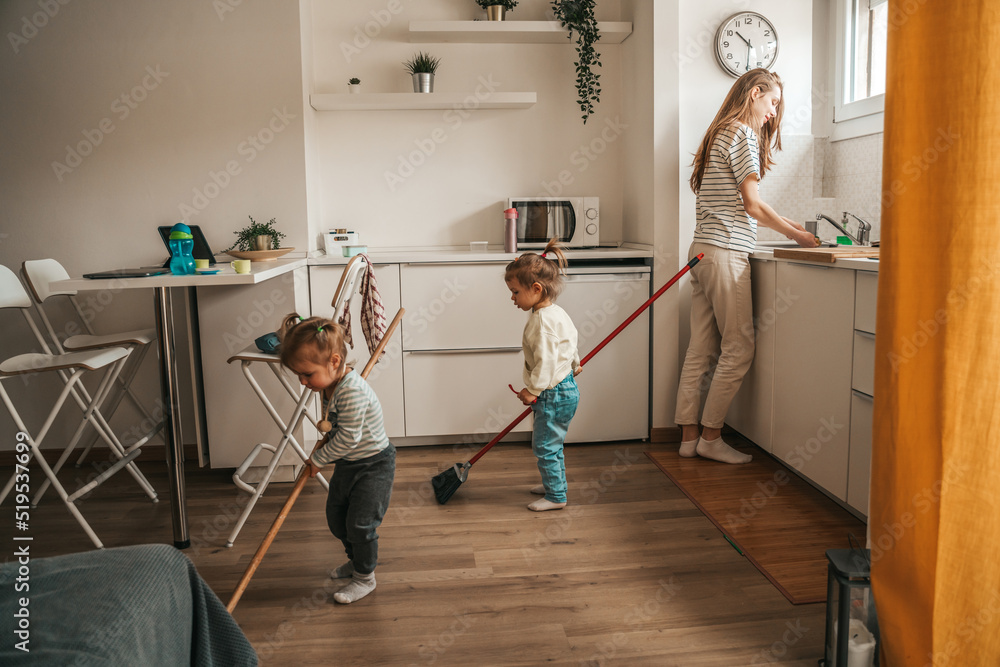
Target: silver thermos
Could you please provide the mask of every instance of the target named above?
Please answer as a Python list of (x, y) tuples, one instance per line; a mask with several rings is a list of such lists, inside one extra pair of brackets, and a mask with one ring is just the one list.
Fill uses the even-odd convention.
[(517, 251), (517, 220), (518, 214), (516, 208), (509, 208), (504, 211), (504, 251), (508, 253), (513, 253)]

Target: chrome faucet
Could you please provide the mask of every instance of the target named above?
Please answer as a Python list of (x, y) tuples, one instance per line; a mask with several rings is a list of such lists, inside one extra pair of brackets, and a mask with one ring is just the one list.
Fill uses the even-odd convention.
[[(817, 221), (822, 220), (826, 220), (838, 230), (852, 240), (855, 245), (862, 246), (871, 246), (870, 239), (871, 224), (857, 216), (845, 211), (843, 214), (843, 221), (839, 222), (821, 213), (816, 216)], [(854, 218), (858, 223), (858, 230), (856, 235), (848, 231), (849, 216)]]

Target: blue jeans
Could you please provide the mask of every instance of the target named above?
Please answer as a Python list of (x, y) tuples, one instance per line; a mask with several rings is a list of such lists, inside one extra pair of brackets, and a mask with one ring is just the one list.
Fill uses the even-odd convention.
[(355, 461), (337, 461), (331, 480), (326, 507), (327, 522), (333, 535), (341, 541), (356, 571), (361, 574), (369, 574), (375, 570), (378, 560), (378, 539), (377, 530), (383, 519), (390, 500), (395, 469), (395, 450), (391, 442), (386, 449), (369, 457)]
[(561, 503), (567, 501), (567, 489), (563, 445), (568, 427), (577, 409), (579, 401), (579, 390), (572, 373), (553, 388), (543, 391), (532, 406), (534, 417), (532, 445), (533, 451), (538, 460), (538, 467), (546, 493), (545, 498), (551, 502)]

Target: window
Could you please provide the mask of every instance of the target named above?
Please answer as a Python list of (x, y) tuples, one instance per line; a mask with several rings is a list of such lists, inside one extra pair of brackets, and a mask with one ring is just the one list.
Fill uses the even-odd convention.
[(836, 89), (837, 101), (834, 118), (837, 123), (883, 112), (886, 81), (886, 46), (889, 18), (889, 4), (887, 0), (837, 0), (838, 34), (836, 53)]
[(888, 0), (853, 0), (852, 37), (853, 46), (849, 72), (850, 80), (848, 89), (851, 95), (844, 101), (853, 102), (885, 93), (886, 57), (886, 43), (888, 23)]

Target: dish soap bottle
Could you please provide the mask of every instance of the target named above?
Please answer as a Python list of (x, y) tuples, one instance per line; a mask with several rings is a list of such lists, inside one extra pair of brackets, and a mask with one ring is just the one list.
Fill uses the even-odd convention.
[(504, 251), (508, 253), (513, 253), (517, 251), (517, 220), (518, 214), (516, 208), (509, 208), (504, 211), (505, 224), (504, 229)]
[(170, 265), (170, 270), (173, 275), (191, 275), (196, 273), (195, 265), (193, 257), (193, 236), (188, 226), (183, 223), (177, 223), (172, 228), (169, 237), (169, 245), (171, 254)]

